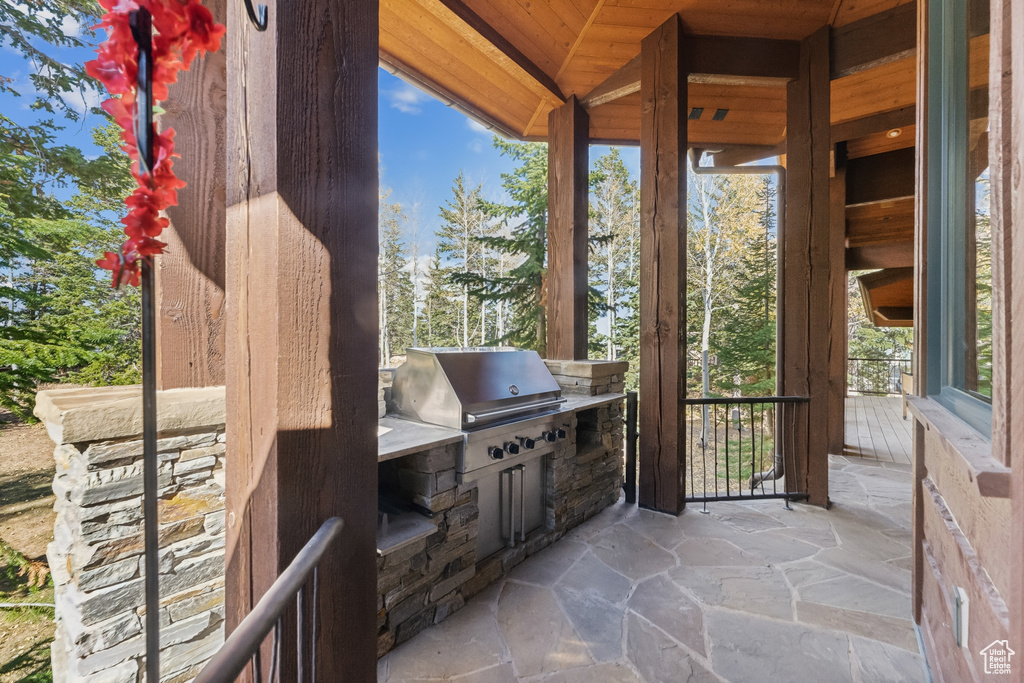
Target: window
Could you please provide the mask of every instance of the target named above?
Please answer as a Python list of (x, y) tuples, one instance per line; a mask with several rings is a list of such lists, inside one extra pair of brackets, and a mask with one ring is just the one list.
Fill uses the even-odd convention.
[(992, 327), (992, 245), (989, 216), (988, 147), (988, 3), (983, 0), (933, 0), (929, 3), (928, 118), (928, 229), (927, 366), (929, 394), (986, 436), (991, 435)]

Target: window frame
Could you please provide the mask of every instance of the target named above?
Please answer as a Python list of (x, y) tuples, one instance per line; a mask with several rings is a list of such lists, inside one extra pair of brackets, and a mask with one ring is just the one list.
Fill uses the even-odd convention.
[(966, 205), (967, 177), (969, 69), (968, 0), (938, 0), (929, 3), (927, 122), (927, 214), (928, 218), (927, 245), (927, 309), (924, 313), (928, 329), (926, 366), (928, 394), (986, 438), (992, 439), (992, 405), (964, 389), (966, 382)]

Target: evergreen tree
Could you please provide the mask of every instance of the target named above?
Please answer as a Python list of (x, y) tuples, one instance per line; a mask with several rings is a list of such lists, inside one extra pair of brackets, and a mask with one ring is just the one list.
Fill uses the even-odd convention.
[(759, 228), (744, 237), (741, 249), (741, 263), (737, 272), (732, 312), (726, 319), (721, 336), (711, 345), (719, 360), (721, 369), (720, 386), (727, 391), (739, 390), (745, 396), (768, 396), (775, 393), (777, 254), (777, 229), (775, 204), (777, 193), (773, 176), (758, 176), (756, 187), (756, 197), (760, 208), (757, 212)]
[(424, 284), (423, 307), (420, 324), (421, 338), (426, 346), (449, 347), (459, 346), (459, 339), (461, 306), (459, 302), (459, 293), (462, 288), (452, 284), (447, 270), (440, 265), (440, 255), (435, 254), (429, 263)]
[(512, 264), (504, 274), (491, 275), (470, 271), (457, 272), (452, 276), (455, 282), (466, 285), (470, 294), (482, 300), (508, 305), (504, 333), (499, 340), (518, 347), (536, 350), (546, 356), (545, 263), (547, 244), (547, 144), (507, 142), (495, 136), (493, 143), (500, 153), (520, 163), (512, 173), (502, 173), (502, 185), (512, 201), (508, 204), (482, 203), (489, 215), (498, 218), (508, 229), (507, 233), (480, 237), (476, 240), (488, 248), (508, 256)]
[(400, 204), (389, 202), (391, 190), (380, 191), (378, 287), (379, 309), (379, 358), (382, 366), (390, 365), (394, 356), (404, 354), (405, 349), (411, 345), (414, 301), (413, 283), (410, 273), (410, 262), (407, 255), (402, 230), (404, 215)]
[(618, 357), (617, 335), (619, 310), (624, 306), (629, 294), (627, 283), (635, 266), (630, 249), (638, 247), (638, 214), (634, 201), (637, 195), (637, 187), (623, 161), (619, 149), (613, 147), (610, 152), (596, 160), (591, 192), (591, 233), (598, 240), (590, 260), (591, 286), (597, 290), (598, 300), (591, 305), (592, 318), (603, 312), (608, 316), (609, 334), (603, 339), (598, 339), (595, 324), (591, 337), (592, 344), (603, 341), (603, 348), (592, 349), (592, 356), (612, 360)]
[[(105, 151), (98, 159), (87, 160), (77, 148), (55, 144), (56, 125), (44, 122), (25, 128), (0, 115), (0, 404), (22, 417), (30, 420), (36, 384), (66, 378), (76, 382), (129, 383), (137, 381), (140, 349), (138, 291), (112, 291), (92, 261), (97, 253), (114, 248), (122, 239), (117, 218), (123, 211), (123, 199), (132, 183), (127, 157), (119, 150), (119, 136), (112, 123), (94, 130), (93, 140)], [(53, 192), (60, 186), (74, 189), (73, 198), (61, 202)]]
[(486, 307), (478, 305), (480, 299), (471, 302), (469, 278), (485, 278), (486, 248), (478, 239), (488, 235), (488, 217), (481, 204), (482, 185), (471, 189), (466, 188), (464, 175), (461, 171), (454, 181), (452, 196), (440, 210), (441, 227), (436, 231), (438, 254), (448, 266), (447, 276), (455, 282), (459, 289), (459, 299), (461, 307), (459, 345), (467, 347), (486, 335), (484, 324)]

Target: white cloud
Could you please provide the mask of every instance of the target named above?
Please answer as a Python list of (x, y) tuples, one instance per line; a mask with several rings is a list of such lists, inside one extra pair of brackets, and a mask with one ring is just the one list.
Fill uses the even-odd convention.
[(82, 25), (72, 17), (66, 15), (61, 22), (61, 29), (65, 36), (72, 37), (79, 37), (82, 33)]
[(408, 83), (403, 83), (399, 88), (386, 92), (386, 94), (390, 101), (390, 106), (404, 113), (411, 114), (418, 114), (422, 111), (421, 104), (429, 99), (429, 95)]
[(479, 140), (475, 140), (468, 143), (467, 148), (476, 153), (482, 153), (483, 149), (483, 143)]
[(100, 92), (93, 88), (85, 88), (83, 91), (71, 93), (67, 96), (67, 101), (75, 110), (84, 115), (89, 113), (93, 108), (98, 107), (105, 98)]
[(475, 120), (467, 117), (466, 124), (467, 129), (475, 133), (476, 133), (490, 137), (493, 133), (487, 127)]

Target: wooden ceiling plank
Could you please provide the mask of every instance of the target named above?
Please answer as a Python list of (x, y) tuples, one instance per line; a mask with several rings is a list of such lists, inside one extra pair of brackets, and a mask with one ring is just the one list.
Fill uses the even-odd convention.
[(605, 3), (605, 0), (598, 0), (598, 1), (582, 29), (579, 33), (573, 45), (554, 78), (557, 82), (562, 76), (575, 55), (577, 50), (587, 34)]
[(914, 246), (913, 241), (907, 241), (902, 243), (851, 248), (846, 249), (846, 270), (871, 270), (898, 267), (912, 267), (914, 260)]
[(554, 79), (547, 74), (528, 58), (500, 32), (487, 23), (461, 0), (419, 0), (423, 2), (430, 3), (436, 2), (441, 4), (468, 26), (495, 49), (525, 72), (535, 81), (542, 86), (561, 103), (565, 101), (565, 97)]

